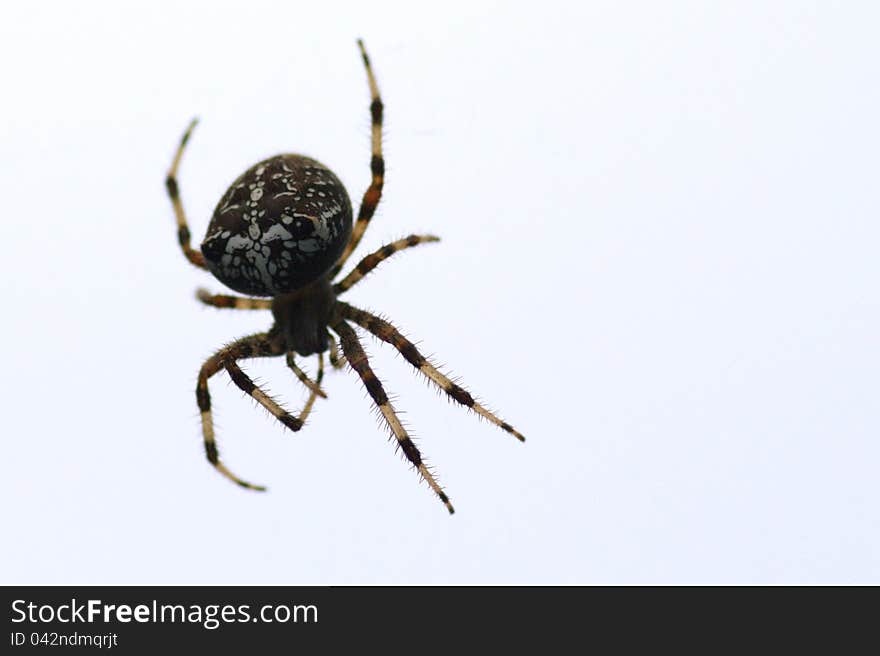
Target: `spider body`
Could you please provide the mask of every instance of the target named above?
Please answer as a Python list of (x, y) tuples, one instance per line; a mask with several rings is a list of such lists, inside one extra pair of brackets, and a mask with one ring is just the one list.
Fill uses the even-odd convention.
[[(300, 431), (317, 398), (327, 396), (320, 387), (324, 374), (324, 353), (329, 349), (331, 365), (339, 369), (346, 363), (358, 374), (402, 452), (452, 514), (450, 499), (437, 483), (400, 420), (361, 345), (352, 323), (394, 347), (409, 363), (449, 397), (524, 442), (522, 434), (479, 403), (470, 393), (439, 371), (420, 351), (389, 322), (338, 299), (384, 260), (402, 250), (439, 239), (431, 235), (409, 235), (368, 254), (341, 280), (333, 282), (362, 238), (380, 200), (384, 184), (384, 159), (382, 153), (383, 106), (366, 51), (358, 40), (370, 87), (372, 131), (371, 183), (364, 194), (354, 224), (350, 200), (341, 182), (328, 168), (313, 159), (299, 155), (279, 155), (257, 163), (236, 179), (217, 205), (200, 250), (193, 249), (177, 182), (177, 169), (195, 122), (184, 133), (165, 181), (177, 222), (179, 243), (185, 257), (196, 267), (208, 270), (225, 285), (248, 296), (217, 295), (198, 289), (197, 298), (207, 305), (222, 308), (271, 310), (275, 321), (269, 331), (241, 338), (215, 352), (199, 369), (195, 398), (200, 411), (205, 452), (209, 462), (224, 476), (246, 489), (265, 490), (234, 475), (221, 460), (215, 439), (208, 380), (221, 371), (289, 429)], [(311, 393), (299, 415), (291, 414), (259, 387), (239, 366), (240, 361), (252, 358), (285, 356), (287, 365)], [(313, 381), (296, 363), (296, 357), (317, 355), (317, 375)], [(334, 333), (344, 354), (340, 358)]]
[(310, 158), (298, 155), (279, 155), (257, 163), (236, 179), (217, 205), (201, 247), (211, 273), (227, 286), (239, 292), (256, 296), (274, 296), (295, 291), (323, 276), (337, 262), (351, 235), (352, 213), (349, 197), (341, 182), (327, 167)]
[(328, 351), (327, 328), (333, 321), (333, 311), (336, 301), (336, 296), (329, 281), (325, 275), (316, 281), (294, 292), (273, 297), (271, 309), (275, 320), (275, 327), (287, 346), (287, 350), (305, 356)]

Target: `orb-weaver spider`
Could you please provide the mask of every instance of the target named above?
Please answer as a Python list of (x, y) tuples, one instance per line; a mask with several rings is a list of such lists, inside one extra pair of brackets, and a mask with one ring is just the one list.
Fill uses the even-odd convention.
[[(178, 188), (177, 173), (182, 154), (197, 121), (193, 120), (182, 137), (165, 182), (176, 215), (179, 244), (190, 263), (211, 273), (227, 286), (248, 296), (215, 295), (200, 289), (196, 295), (201, 302), (219, 308), (270, 309), (275, 323), (269, 331), (242, 338), (216, 352), (200, 368), (196, 391), (207, 458), (218, 471), (245, 489), (266, 490), (237, 477), (221, 462), (215, 440), (208, 386), (209, 378), (225, 368), (234, 383), (294, 432), (300, 430), (317, 397), (326, 397), (320, 387), (324, 373), (323, 353), (329, 350), (330, 363), (341, 368), (345, 360), (358, 374), (405, 455), (449, 510), (454, 513), (451, 503), (422, 460), (421, 454), (406, 432), (368, 360), (351, 322), (395, 347), (407, 361), (458, 403), (467, 407), (524, 442), (524, 436), (479, 403), (466, 390), (442, 374), (389, 322), (337, 299), (394, 252), (439, 239), (430, 235), (411, 235), (384, 246), (363, 258), (342, 280), (332, 283), (361, 240), (380, 200), (384, 182), (382, 146), (383, 105), (365, 47), (358, 41), (371, 92), (372, 181), (365, 193), (353, 228), (351, 202), (342, 184), (328, 168), (313, 159), (293, 154), (278, 155), (257, 163), (235, 180), (216, 207), (200, 251), (191, 248), (189, 231)], [(285, 355), (288, 366), (311, 392), (301, 414), (293, 416), (259, 388), (237, 363), (242, 359)], [(296, 365), (295, 355), (307, 356), (317, 354), (317, 379), (313, 381)], [(338, 335), (344, 357), (340, 359), (332, 332)]]

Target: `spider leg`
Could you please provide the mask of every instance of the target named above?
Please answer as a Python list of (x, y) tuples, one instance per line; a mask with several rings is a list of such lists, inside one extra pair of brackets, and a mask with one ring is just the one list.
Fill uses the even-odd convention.
[(350, 273), (341, 281), (333, 285), (333, 290), (336, 295), (340, 295), (352, 287), (382, 262), (390, 257), (395, 253), (422, 243), (439, 241), (438, 237), (431, 235), (417, 235), (413, 234), (385, 245), (362, 259)]
[(425, 465), (419, 451), (408, 435), (393, 408), (382, 385), (370, 367), (367, 357), (353, 328), (341, 318), (331, 326), (339, 336), (342, 348), (352, 368), (356, 371), (363, 382), (369, 394), (380, 411), (407, 458), (417, 469), (420, 474), (452, 514), (454, 509), (446, 495)]
[(204, 443), (207, 459), (220, 473), (241, 486), (252, 490), (265, 491), (265, 487), (252, 484), (245, 481), (234, 474), (223, 465), (219, 458), (219, 453), (216, 445), (208, 386), (208, 379), (222, 369), (227, 361), (248, 357), (255, 353), (272, 352), (266, 334), (258, 334), (243, 338), (219, 350), (204, 363), (199, 373), (196, 391), (197, 403), (200, 410)]
[(318, 353), (318, 372), (314, 384), (314, 388), (310, 388), (310, 394), (303, 409), (298, 417), (301, 422), (305, 422), (312, 409), (314, 402), (319, 395), (326, 399), (326, 395), (320, 389), (320, 385), (323, 379), (324, 371), (324, 364), (323, 353)]
[(344, 356), (340, 357), (336, 340), (331, 333), (328, 332), (327, 335), (329, 343), (329, 360), (332, 366), (336, 369), (341, 369), (345, 366), (346, 360)]
[(178, 240), (184, 255), (192, 264), (203, 269), (207, 269), (203, 253), (191, 247), (190, 241), (191, 237), (182, 203), (180, 198), (177, 180), (177, 172), (183, 152), (192, 131), (197, 123), (198, 119), (193, 119), (190, 123), (183, 135), (174, 157), (172, 164), (167, 174), (165, 184), (175, 213), (178, 230)]
[(374, 315), (343, 302), (337, 302), (343, 316), (364, 328), (381, 340), (394, 346), (405, 359), (445, 392), (451, 398), (460, 404), (471, 409), (475, 412), (514, 436), (521, 441), (525, 441), (524, 436), (515, 429), (477, 402), (470, 393), (442, 374), (419, 352), (413, 343), (408, 340), (390, 323)]
[(206, 305), (219, 308), (226, 308), (256, 310), (271, 309), (272, 303), (272, 299), (260, 298), (242, 297), (230, 295), (216, 295), (212, 294), (206, 289), (200, 288), (196, 290), (196, 298)]
[(225, 361), (224, 365), (234, 384), (257, 401), (283, 424), (294, 431), (300, 430), (303, 425), (302, 420), (290, 414), (277, 402), (259, 387), (253, 381), (234, 361)]
[(382, 137), (383, 105), (369, 59), (362, 40), (358, 39), (358, 44), (367, 74), (371, 97), (370, 111), (371, 115), (371, 182), (362, 199), (357, 219), (353, 228), (351, 237), (342, 255), (332, 270), (329, 279), (333, 279), (344, 265), (350, 255), (358, 245), (380, 201), (384, 184), (384, 160), (382, 150)]
[(319, 352), (319, 381), (313, 382), (301, 368), (296, 365), (294, 352), (289, 351), (286, 357), (286, 361), (288, 366), (302, 383), (314, 394), (323, 398), (328, 398), (320, 386), (320, 380), (323, 376), (323, 356)]
[(278, 356), (284, 352), (283, 348), (266, 333), (262, 333), (243, 338), (219, 350), (204, 363), (199, 373), (196, 391), (197, 404), (200, 410), (205, 451), (208, 460), (219, 472), (242, 487), (259, 491), (265, 491), (265, 487), (249, 483), (232, 473), (220, 460), (215, 438), (208, 385), (208, 379), (222, 369), (226, 370), (236, 385), (255, 399), (291, 430), (298, 431), (303, 425), (302, 418), (293, 417), (258, 387), (236, 364), (237, 360), (256, 357)]

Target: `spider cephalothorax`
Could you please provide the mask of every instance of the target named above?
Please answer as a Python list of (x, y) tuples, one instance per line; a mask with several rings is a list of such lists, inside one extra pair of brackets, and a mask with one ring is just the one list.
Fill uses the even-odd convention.
[[(242, 338), (216, 352), (201, 366), (196, 389), (207, 458), (225, 477), (248, 489), (265, 490), (236, 476), (220, 461), (214, 435), (208, 379), (224, 368), (238, 387), (249, 394), (288, 428), (299, 431), (318, 396), (327, 397), (320, 387), (324, 372), (323, 353), (329, 349), (331, 364), (338, 369), (347, 363), (357, 372), (402, 450), (451, 513), (454, 508), (425, 465), (419, 451), (409, 437), (373, 371), (351, 323), (358, 325), (398, 350), (405, 359), (454, 400), (524, 441), (520, 433), (478, 403), (467, 391), (441, 373), (389, 322), (337, 299), (394, 252), (438, 239), (430, 235), (412, 235), (390, 243), (363, 258), (340, 282), (332, 282), (359, 243), (380, 200), (384, 182), (384, 164), (381, 141), (383, 106), (364, 45), (358, 40), (371, 92), (372, 141), (371, 184), (365, 193), (354, 225), (349, 197), (340, 181), (329, 169), (312, 158), (290, 154), (279, 155), (257, 163), (236, 179), (217, 205), (199, 252), (193, 248), (177, 185), (177, 171), (184, 148), (196, 122), (192, 122), (182, 138), (165, 182), (175, 211), (181, 248), (190, 263), (209, 271), (227, 286), (250, 297), (214, 295), (200, 289), (196, 296), (206, 304), (222, 308), (271, 309), (275, 321), (270, 331)], [(237, 363), (247, 358), (281, 356), (311, 393), (299, 416), (291, 415), (254, 383)], [(296, 364), (295, 355), (318, 357), (317, 375), (313, 382)], [(344, 356), (340, 359), (332, 332), (338, 335)]]

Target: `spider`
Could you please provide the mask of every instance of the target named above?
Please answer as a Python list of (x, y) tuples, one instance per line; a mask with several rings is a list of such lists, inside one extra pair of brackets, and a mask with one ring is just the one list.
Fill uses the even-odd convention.
[[(196, 392), (207, 459), (222, 475), (244, 488), (261, 491), (267, 488), (247, 482), (230, 471), (220, 459), (213, 426), (208, 380), (223, 369), (235, 384), (292, 431), (300, 431), (317, 397), (327, 398), (321, 387), (326, 350), (333, 368), (342, 368), (347, 363), (358, 375), (404, 454), (451, 514), (455, 509), (429, 470), (396, 413), (382, 385), (372, 369), (352, 323), (392, 346), (413, 366), (451, 398), (521, 440), (525, 439), (518, 431), (477, 402), (470, 393), (444, 375), (388, 321), (338, 299), (387, 258), (407, 248), (439, 240), (433, 235), (414, 235), (388, 243), (365, 257), (341, 281), (333, 282), (361, 240), (381, 198), (384, 182), (384, 161), (382, 151), (383, 104), (364, 44), (357, 40), (371, 93), (371, 183), (363, 196), (357, 218), (352, 227), (352, 206), (342, 183), (326, 166), (311, 158), (295, 154), (282, 154), (258, 162), (236, 179), (218, 203), (199, 251), (193, 248), (177, 182), (177, 171), (186, 145), (198, 120), (193, 118), (181, 139), (165, 181), (175, 215), (180, 246), (189, 263), (207, 270), (228, 287), (247, 296), (219, 295), (200, 289), (195, 294), (202, 303), (218, 308), (271, 310), (275, 321), (269, 331), (244, 337), (218, 350), (200, 367)], [(301, 413), (292, 415), (260, 388), (237, 364), (242, 359), (283, 356), (288, 366), (310, 392)], [(314, 381), (296, 364), (296, 357), (317, 355), (317, 374)], [(331, 332), (339, 337), (343, 357)]]

